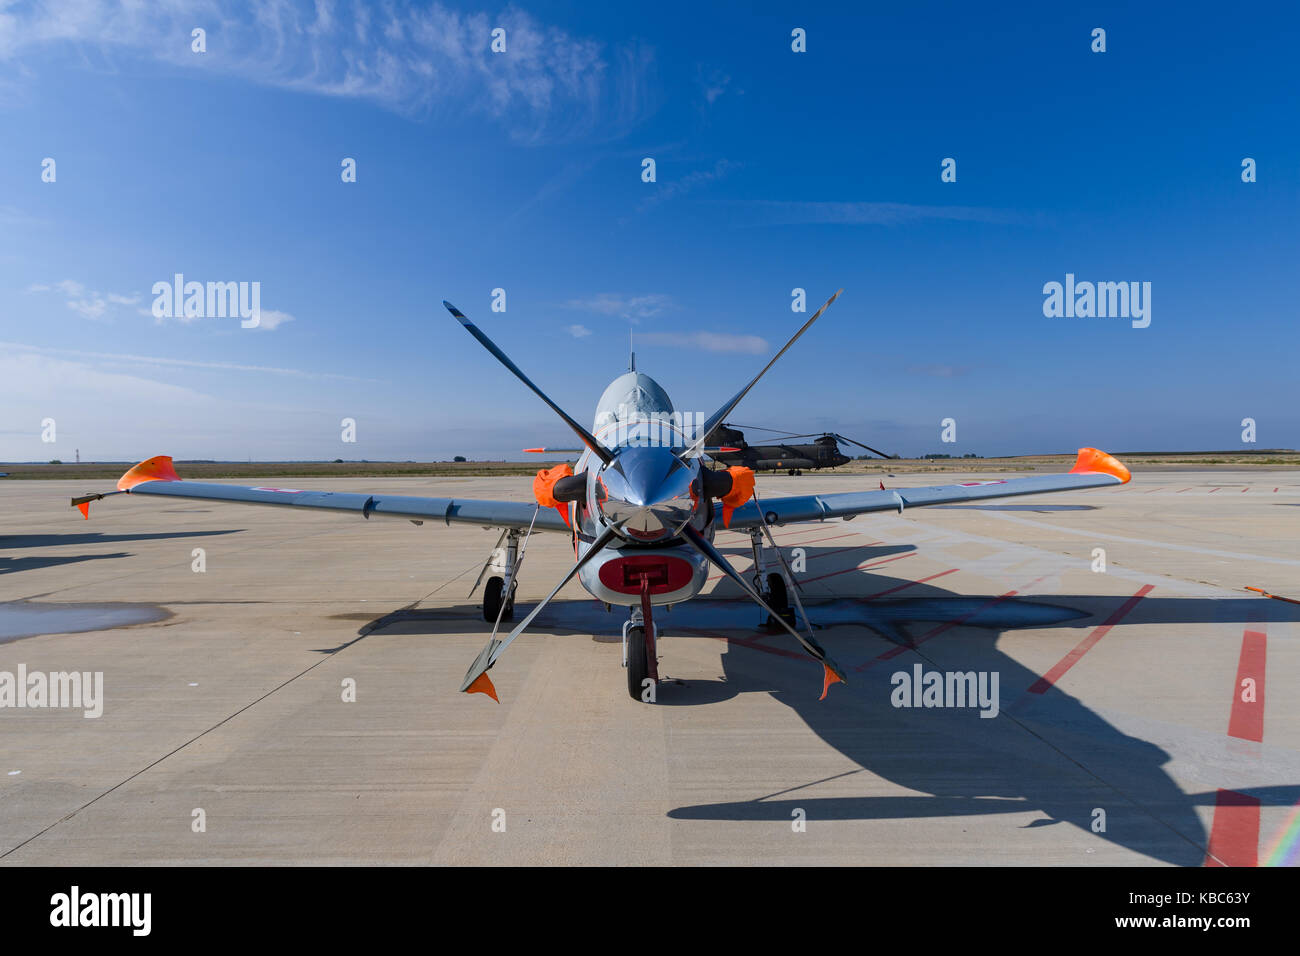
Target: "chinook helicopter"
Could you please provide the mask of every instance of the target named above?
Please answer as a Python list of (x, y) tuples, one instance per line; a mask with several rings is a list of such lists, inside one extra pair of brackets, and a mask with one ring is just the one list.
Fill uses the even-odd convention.
[[(840, 442), (855, 445), (883, 459), (897, 459), (897, 455), (889, 455), (869, 446), (835, 432), (797, 434), (770, 428), (723, 423), (709, 435), (709, 442), (723, 447), (711, 457), (725, 465), (741, 465), (755, 471), (774, 471), (785, 470), (790, 476), (801, 475), (804, 470), (818, 470), (847, 464), (854, 459), (841, 451)], [(771, 432), (792, 440), (771, 445), (752, 445), (746, 442), (742, 429)], [(810, 438), (814, 441), (801, 443), (796, 440)]]
[[(1123, 484), (1131, 479), (1127, 468), (1105, 452), (1083, 447), (1069, 474), (887, 490), (758, 498), (752, 470), (741, 465), (717, 470), (705, 467), (706, 459), (724, 451), (705, 442), (763, 376), (841, 295), (837, 291), (751, 380), (704, 421), (685, 426), (664, 389), (648, 375), (632, 370), (610, 382), (597, 404), (591, 431), (558, 406), (479, 328), (450, 303), (443, 302), (454, 318), (503, 366), (556, 413), (580, 440), (582, 448), (529, 451), (577, 451), (577, 462), (539, 471), (533, 482), (535, 503), (317, 491), (182, 481), (168, 456), (157, 456), (133, 466), (117, 481), (117, 490), (74, 497), (71, 502), (89, 519), (89, 503), (118, 494), (211, 500), (358, 514), (363, 517), (470, 524), (502, 529), (500, 556), (488, 560), (498, 571), (483, 610), (494, 623), (489, 641), (470, 667), (459, 689), (499, 699), (488, 673), (509, 646), (574, 576), (600, 602), (629, 608), (623, 628), (623, 660), (630, 697), (649, 702), (659, 678), (654, 608), (684, 603), (704, 590), (711, 565), (719, 569), (823, 667), (822, 696), (846, 675), (808, 630), (803, 634), (789, 621), (785, 597), (790, 577), (770, 529), (774, 526), (939, 504)], [(497, 637), (502, 621), (513, 618), (514, 595), (529, 536), (536, 530), (566, 534), (573, 544), (575, 562), (548, 593), (505, 638)], [(753, 582), (740, 574), (712, 542), (719, 527), (750, 535), (755, 562)]]

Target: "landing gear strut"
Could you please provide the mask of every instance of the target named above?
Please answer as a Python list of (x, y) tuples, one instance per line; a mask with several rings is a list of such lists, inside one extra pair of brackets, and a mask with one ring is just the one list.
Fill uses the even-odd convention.
[[(750, 530), (755, 572), (753, 580), (755, 589), (778, 615), (792, 626), (797, 626), (796, 616), (790, 604), (790, 592), (793, 582), (788, 581), (786, 567), (778, 555), (774, 560), (771, 556), (772, 549), (766, 546), (761, 529), (756, 528)], [(765, 623), (767, 627), (780, 628), (779, 622), (770, 615)]]
[(641, 605), (631, 609), (630, 618), (623, 626), (623, 664), (627, 671), (627, 687), (632, 699), (655, 703), (654, 689), (658, 683), (656, 639), (659, 633), (654, 623), (649, 589), (650, 585), (648, 575), (641, 577)]
[[(479, 581), (488, 570), (498, 572), (487, 580), (484, 591), (483, 616), (490, 623), (513, 620), (515, 592), (517, 588), (516, 572), (519, 564), (519, 542), (520, 532), (516, 529), (509, 529), (502, 534), (480, 574)], [(500, 546), (505, 541), (505, 548)]]

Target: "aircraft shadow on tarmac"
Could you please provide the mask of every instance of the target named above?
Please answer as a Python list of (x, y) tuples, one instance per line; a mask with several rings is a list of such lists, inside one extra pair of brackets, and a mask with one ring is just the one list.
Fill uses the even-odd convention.
[[(121, 534), (108, 534), (96, 532), (0, 535), (0, 551), (7, 550), (77, 546), (194, 537), (205, 537), (238, 533), (244, 529)], [(113, 552), (115, 553), (66, 555), (26, 555), (22, 557), (11, 557), (0, 555), (0, 575), (99, 559), (132, 557), (132, 552)]]
[[(919, 795), (843, 797), (771, 794), (748, 801), (680, 807), (668, 813), (673, 820), (788, 821), (797, 807), (811, 820), (923, 818), (1040, 811), (1048, 817), (1031, 826), (1067, 823), (1091, 832), (1096, 807), (1106, 810), (1106, 831), (1096, 835), (1162, 862), (1201, 866), (1209, 839), (1195, 807), (1215, 804), (1216, 792), (1184, 794), (1162, 768), (1171, 758), (1161, 747), (1122, 732), (1078, 699), (1054, 686), (1042, 695), (1025, 693), (1041, 676), (996, 647), (1003, 630), (1070, 626), (1087, 633), (1123, 603), (1123, 598), (1054, 595), (1029, 599), (955, 595), (929, 584), (907, 587), (909, 597), (872, 601), (841, 598), (807, 607), (823, 644), (848, 672), (850, 684), (833, 686), (825, 701), (819, 701), (820, 681), (815, 666), (771, 653), (771, 648), (790, 650), (782, 635), (772, 634), (747, 647), (755, 632), (751, 610), (748, 633), (732, 634), (722, 661), (726, 681), (664, 685), (658, 694), (659, 705), (707, 704), (742, 693), (765, 692), (790, 708), (820, 737), (859, 766)], [(894, 708), (892, 674), (910, 672), (919, 660), (926, 670), (999, 673), (1000, 707), (998, 718), (981, 719), (976, 708)], [(1300, 620), (1300, 608), (1248, 597), (1222, 599), (1145, 597), (1107, 639), (1112, 647), (1128, 623), (1227, 624)], [(1265, 806), (1292, 805), (1300, 798), (1300, 785), (1241, 787), (1226, 779), (1221, 785), (1256, 798)], [(1134, 708), (1157, 720), (1161, 675), (1151, 674), (1151, 703)], [(872, 592), (907, 583), (868, 572)], [(912, 652), (869, 664), (892, 645), (909, 647)], [(951, 628), (933, 642), (910, 643), (945, 624)], [(1226, 674), (1222, 693), (1231, 694), (1233, 674)], [(720, 631), (706, 625), (696, 633)]]
[[(1215, 805), (1216, 792), (1183, 793), (1163, 769), (1171, 754), (1150, 742), (1128, 735), (1058, 686), (1041, 695), (1025, 693), (1041, 676), (997, 647), (1002, 631), (1070, 627), (1083, 637), (1124, 603), (1117, 596), (1053, 595), (1003, 599), (995, 595), (964, 595), (855, 567), (872, 559), (912, 552), (912, 545), (872, 548), (807, 548), (807, 580), (830, 573), (821, 586), (849, 597), (804, 599), (820, 641), (848, 672), (850, 684), (833, 686), (825, 702), (818, 700), (822, 675), (786, 634), (759, 626), (764, 615), (729, 581), (657, 620), (667, 637), (661, 648), (661, 685), (656, 706), (703, 706), (758, 691), (790, 707), (811, 730), (858, 766), (916, 794), (821, 798), (810, 794), (757, 794), (753, 800), (679, 807), (667, 815), (678, 820), (788, 821), (797, 807), (811, 820), (912, 819), (1041, 811), (1047, 818), (1028, 825), (1035, 828), (1066, 823), (1091, 832), (1096, 808), (1106, 810), (1106, 831), (1096, 835), (1164, 863), (1201, 866), (1209, 838), (1195, 808)], [(1255, 621), (1300, 622), (1300, 607), (1253, 597), (1223, 598), (1145, 597), (1107, 638), (1106, 648), (1121, 642), (1128, 624), (1247, 625)], [(919, 660), (926, 670), (998, 673), (999, 715), (981, 719), (977, 708), (894, 708), (892, 673), (910, 670)], [(385, 636), (464, 633), (467, 621), (477, 621), (485, 636), (491, 629), (471, 603), (426, 609), (406, 608), (373, 620), (359, 634), (383, 630)], [(623, 618), (592, 599), (552, 601), (530, 629), (559, 635), (592, 634), (616, 639)], [(672, 643), (682, 639), (726, 640), (722, 681), (673, 678)], [(1219, 785), (1258, 798), (1263, 806), (1293, 805), (1300, 797), (1300, 784), (1245, 788), (1228, 779)], [(851, 594), (874, 594), (896, 588), (908, 595), (868, 600)], [(1151, 674), (1152, 702), (1163, 694), (1159, 672)], [(1150, 702), (1133, 709), (1158, 720), (1159, 706)], [(908, 652), (870, 665), (881, 653), (907, 647)], [(937, 627), (946, 628), (938, 640), (917, 642)], [(515, 617), (522, 620), (532, 603), (520, 601)], [(1226, 674), (1222, 693), (1231, 693), (1233, 675)], [(843, 551), (839, 561), (813, 562)], [(728, 548), (737, 557), (749, 550)]]

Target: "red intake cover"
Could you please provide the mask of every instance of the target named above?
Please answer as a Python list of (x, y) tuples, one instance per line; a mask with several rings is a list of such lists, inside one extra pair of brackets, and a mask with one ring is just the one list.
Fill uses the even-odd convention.
[(641, 594), (641, 579), (648, 576), (651, 594), (671, 593), (688, 585), (694, 575), (694, 566), (687, 560), (680, 557), (660, 554), (627, 556), (607, 561), (599, 567), (599, 579), (604, 586), (616, 592), (627, 594)]

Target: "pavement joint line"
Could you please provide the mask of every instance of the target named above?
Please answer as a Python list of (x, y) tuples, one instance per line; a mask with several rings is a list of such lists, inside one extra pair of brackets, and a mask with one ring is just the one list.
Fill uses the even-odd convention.
[(334, 649), (304, 669), (170, 751), (164, 754), (26, 839), (0, 854), (0, 860), (4, 859), (127, 784), (139, 777), (189, 746), (252, 708), (322, 664), (335, 658), (343, 651), (355, 645), (385, 625), (380, 623), (390, 617), (413, 608), (421, 602), (469, 572), (477, 563), (410, 604), (366, 626), (358, 636)]
[(1013, 522), (1072, 536), (1123, 542), (1168, 550), (1184, 551), (1206, 556), (1223, 557), (1243, 561), (1255, 561), (1264, 563), (1291, 566), (1300, 566), (1300, 561), (1260, 555), (1250, 555), (1237, 552), (1223, 551), (1156, 541), (1149, 539), (1139, 539), (1101, 532), (1051, 525), (1002, 512), (990, 512), (999, 520)]

